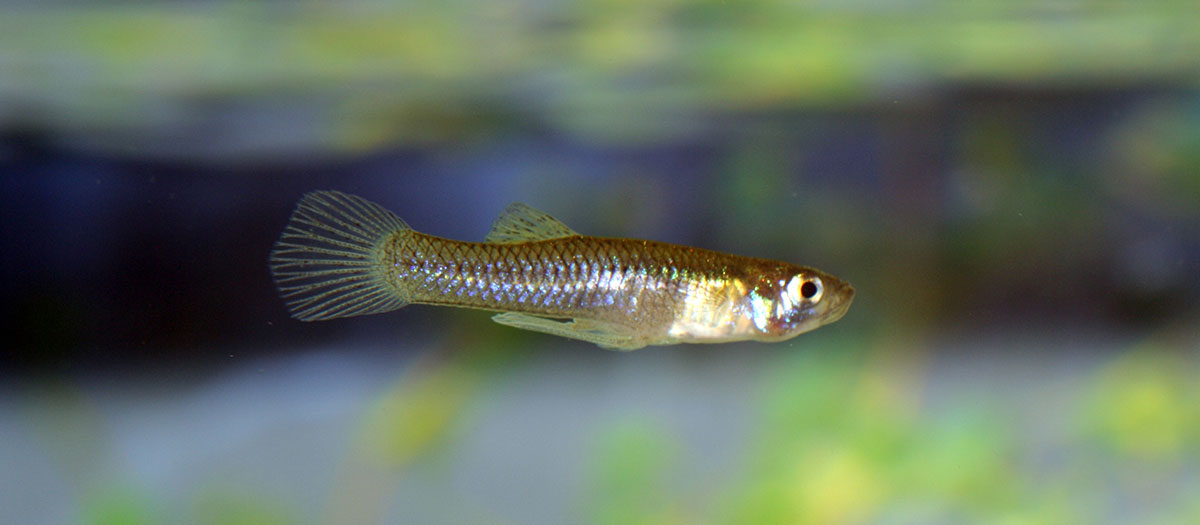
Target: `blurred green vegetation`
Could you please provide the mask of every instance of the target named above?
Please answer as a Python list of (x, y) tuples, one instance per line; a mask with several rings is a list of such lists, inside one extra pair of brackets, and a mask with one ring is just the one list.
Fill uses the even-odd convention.
[(1047, 435), (1016, 425), (1010, 407), (1000, 406), (996, 397), (937, 400), (946, 406), (929, 411), (922, 363), (899, 363), (885, 351), (862, 352), (862, 340), (841, 339), (777, 358), (764, 379), (760, 415), (745, 472), (710, 508), (682, 505), (691, 498), (661, 480), (677, 478), (688, 458), (680, 456), (678, 439), (654, 424), (616, 424), (597, 451), (593, 469), (600, 481), (594, 493), (593, 523), (860, 523), (864, 522), (1079, 523), (1109, 521), (1114, 515), (1137, 515), (1156, 523), (1187, 523), (1196, 518), (1194, 473), (1200, 462), (1200, 387), (1194, 379), (1200, 371), (1195, 350), (1151, 343), (1116, 356), (1096, 371), (1085, 396), (1070, 389), (1048, 392), (1069, 395), (1064, 414), (1086, 414), (1082, 419), (1052, 421)]
[[(686, 438), (669, 425), (651, 418), (623, 415), (600, 424), (603, 431), (592, 439), (580, 509), (589, 524), (779, 523), (948, 522), (1035, 524), (1106, 522), (1116, 515), (1138, 516), (1145, 523), (1189, 523), (1200, 517), (1195, 472), (1200, 463), (1200, 365), (1196, 349), (1157, 337), (1106, 358), (1087, 375), (1071, 374), (1080, 383), (1038, 393), (1063, 397), (1044, 400), (1057, 418), (1035, 429), (1019, 417), (1028, 407), (1006, 406), (1000, 397), (982, 391), (951, 399), (933, 398), (927, 376), (928, 356), (907, 354), (864, 337), (825, 337), (799, 351), (775, 353), (763, 368), (746, 454), (739, 471), (718, 487), (688, 482), (690, 454)], [(301, 518), (272, 498), (218, 481), (180, 509), (178, 502), (156, 501), (146, 489), (113, 484), (84, 501), (81, 522), (102, 525), (187, 522), (216, 524), (386, 522), (388, 503), (414, 463), (442, 448), (456, 446), (453, 429), (470, 427), (472, 397), (484, 395), (488, 375), (509, 358), (455, 353), (454, 359), (434, 358), (413, 369), (364, 416), (360, 443), (351, 447), (332, 488), (327, 516)]]
[[(293, 139), (301, 150), (361, 153), (392, 147), (470, 146), (505, 131), (535, 128), (590, 142), (648, 149), (721, 128), (695, 202), (706, 246), (782, 258), (819, 257), (858, 286), (861, 296), (834, 336), (814, 336), (762, 363), (745, 452), (731, 481), (690, 493), (687, 438), (664, 422), (622, 415), (606, 421), (584, 461), (586, 495), (575, 506), (592, 523), (1085, 523), (1129, 516), (1150, 523), (1200, 523), (1200, 364), (1193, 324), (1167, 329), (1162, 297), (1196, 290), (1183, 261), (1200, 214), (1200, 43), (1195, 2), (786, 2), (772, 1), (595, 0), (580, 2), (169, 2), (111, 5), (0, 5), (0, 127), (26, 125), (60, 140), (131, 155), (269, 152)], [(220, 483), (174, 502), (147, 487), (110, 480), (74, 474), (102, 471), (109, 444), (88, 437), (106, 425), (79, 395), (58, 387), (33, 395), (44, 405), (31, 409), (36, 438), (85, 495), (78, 514), (85, 524), (384, 522), (402, 479), (425, 459), (454, 450), (494, 379), (526, 357), (515, 345), (545, 338), (496, 329), (476, 311), (447, 323), (458, 333), (398, 378), (365, 411), (333, 477), (323, 516), (300, 516), (276, 497)], [(932, 392), (931, 331), (1001, 326), (990, 314), (1018, 312), (1017, 329), (1055, 307), (1085, 316), (1107, 308), (1089, 322), (1155, 320), (1129, 347), (1069, 376), (1075, 383), (1023, 397), (1054, 407), (1010, 407), (1012, 392), (963, 394), (961, 387)], [(523, 164), (525, 191), (565, 209), (587, 202), (613, 232), (665, 224), (662, 196), (680, 188), (633, 160), (603, 184), (581, 184), (592, 167), (548, 159)], [(1024, 100), (1045, 93), (1101, 93), (1157, 89), (1178, 97), (1139, 99), (1097, 124), (1078, 112), (1055, 112), (1069, 96)], [(969, 87), (1006, 94), (955, 114), (945, 92)], [(861, 142), (850, 153), (824, 158), (822, 135), (842, 132)], [(79, 346), (77, 331), (40, 329), (40, 349)], [(43, 328), (63, 310), (34, 303), (28, 322)], [(835, 116), (820, 122), (774, 121), (797, 110)], [(1056, 419), (1035, 424), (1020, 419), (1035, 412)]]
[(1188, 467), (1188, 462), (1200, 459), (1193, 456), (1200, 451), (1200, 383), (1196, 379), (1200, 373), (1194, 353), (1181, 352), (1158, 344), (1151, 343), (1136, 347), (1101, 370), (1092, 387), (1087, 414), (1086, 436), (1093, 438), (1100, 445), (1100, 450), (1129, 462), (1154, 466), (1166, 476)]
[(750, 475), (730, 523), (855, 523), (887, 516), (908, 521), (994, 521), (1018, 512), (1059, 518), (1062, 511), (1058, 506), (1031, 506), (1015, 460), (1014, 436), (998, 412), (985, 405), (958, 404), (933, 417), (920, 411), (921, 382), (900, 372), (911, 367), (875, 362), (886, 357), (855, 355), (853, 343), (846, 342), (787, 359), (766, 382), (764, 422)]
[(678, 438), (668, 434), (666, 430), (652, 421), (631, 419), (609, 423), (603, 435), (599, 436), (590, 468), (593, 473), (589, 493), (589, 512), (594, 523), (607, 525), (688, 523), (693, 521), (694, 512), (678, 504), (677, 481), (670, 476), (679, 460)]
[(117, 486), (108, 488), (85, 503), (79, 522), (88, 525), (151, 525), (169, 523), (192, 523), (210, 525), (287, 525), (311, 522), (294, 516), (286, 505), (276, 502), (262, 494), (252, 490), (236, 490), (231, 486), (225, 485), (217, 489), (199, 492), (192, 501), (183, 506), (187, 509), (181, 512), (176, 507), (133, 488)]
[(81, 522), (91, 525), (149, 525), (157, 522), (161, 519), (155, 509), (155, 505), (152, 499), (131, 489), (116, 487), (110, 487), (103, 493), (92, 498), (90, 502), (85, 502)]
[(300, 519), (284, 505), (254, 491), (248, 490), (234, 490), (234, 487), (224, 486), (217, 490), (211, 490), (201, 493), (195, 504), (195, 522), (214, 525), (286, 525), (309, 522)]
[[(531, 1), (486, 4), (459, 2), (233, 2), (0, 6), (0, 99), (14, 105), (9, 117), (35, 119), (64, 133), (103, 128), (146, 130), (221, 117), (225, 110), (247, 111), (272, 119), (280, 101), (305, 104), (306, 121), (318, 125), (308, 147), (362, 152), (392, 142), (418, 143), (486, 134), (499, 123), (534, 118), (561, 131), (595, 140), (645, 144), (693, 132), (702, 113), (798, 107), (853, 107), (927, 96), (944, 86), (997, 84), (1097, 89), (1147, 85), (1177, 85), (1195, 89), (1200, 81), (1200, 35), (1194, 29), (1194, 4), (1188, 1), (1047, 3), (1034, 1), (793, 3), (772, 1), (588, 1), (549, 4)], [(152, 141), (152, 137), (123, 134), (123, 140)]]

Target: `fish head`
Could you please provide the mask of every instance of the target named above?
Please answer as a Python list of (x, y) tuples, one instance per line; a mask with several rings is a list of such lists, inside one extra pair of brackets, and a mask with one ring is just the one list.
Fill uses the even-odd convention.
[(751, 321), (757, 332), (753, 338), (762, 341), (781, 341), (836, 321), (844, 316), (853, 300), (856, 291), (850, 284), (831, 275), (812, 268), (788, 265), (765, 273), (749, 295)]

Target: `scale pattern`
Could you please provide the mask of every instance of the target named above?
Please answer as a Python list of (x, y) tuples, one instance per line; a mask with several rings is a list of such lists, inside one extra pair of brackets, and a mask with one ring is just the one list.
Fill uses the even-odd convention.
[(462, 242), (418, 233), (388, 210), (363, 198), (334, 191), (319, 191), (304, 195), (268, 258), (272, 276), (292, 316), (306, 322), (391, 311), (415, 302), (504, 312), (492, 319), (508, 326), (594, 342), (602, 347), (629, 350), (646, 346), (681, 342), (780, 341), (839, 319), (850, 305), (855, 290), (848, 284), (813, 268), (653, 241), (582, 236), (546, 214), (516, 202), (502, 212), (483, 243)]
[(391, 282), (411, 302), (517, 312), (553, 317), (599, 320), (636, 328), (641, 333), (665, 331), (685, 305), (689, 290), (700, 284), (719, 285), (743, 276), (756, 260), (706, 250), (650, 241), (576, 236), (517, 244), (471, 243), (430, 236), (410, 230), (395, 236), (384, 260), (391, 261)]

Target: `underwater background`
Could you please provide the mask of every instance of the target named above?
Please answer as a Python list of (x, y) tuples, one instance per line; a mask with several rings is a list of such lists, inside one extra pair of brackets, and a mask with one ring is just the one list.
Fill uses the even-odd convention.
[[(0, 2), (0, 328), (0, 523), (601, 523), (1200, 523), (1200, 52), (1199, 9), (1191, 2), (640, 1), (516, 2)], [(267, 272), (266, 257), (302, 193), (332, 188), (380, 202), (421, 232), (478, 241), (508, 202), (524, 201), (585, 234), (652, 239), (814, 266), (852, 282), (858, 292), (843, 320), (786, 342), (654, 347), (627, 353), (495, 325), (484, 312), (417, 306), (382, 315), (317, 323), (290, 320)]]

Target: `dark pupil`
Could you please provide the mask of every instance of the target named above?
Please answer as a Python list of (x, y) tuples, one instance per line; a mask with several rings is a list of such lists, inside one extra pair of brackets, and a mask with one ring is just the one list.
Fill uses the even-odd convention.
[(810, 281), (805, 281), (802, 285), (800, 290), (801, 294), (804, 298), (812, 298), (817, 292), (817, 287), (814, 283)]

